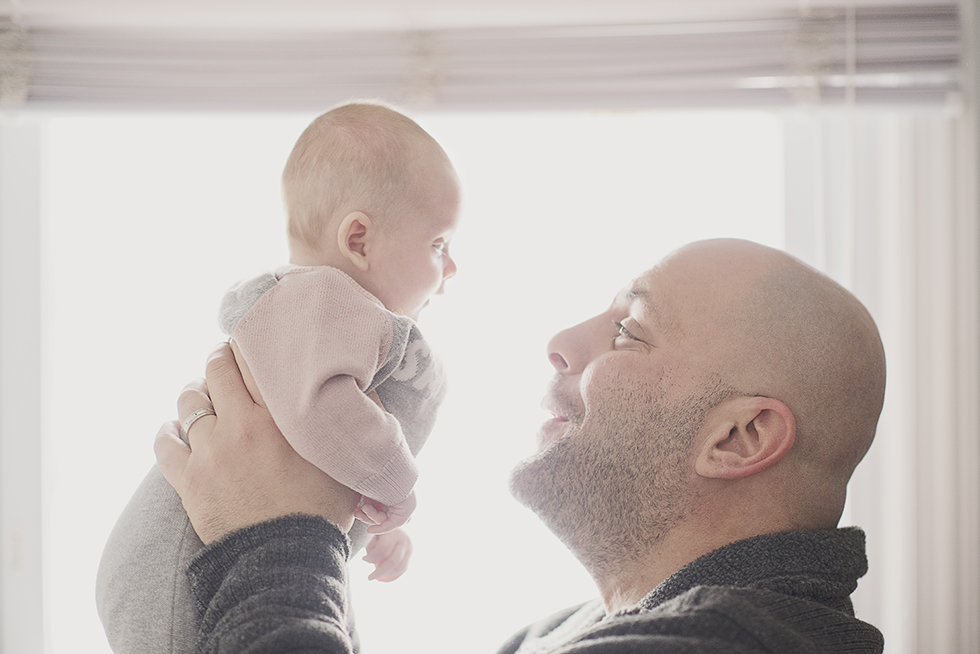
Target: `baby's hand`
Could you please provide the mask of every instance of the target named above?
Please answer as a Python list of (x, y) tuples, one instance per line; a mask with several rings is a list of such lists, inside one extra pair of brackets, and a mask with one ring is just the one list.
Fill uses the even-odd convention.
[(407, 569), (413, 548), (411, 540), (407, 533), (400, 528), (386, 533), (376, 535), (366, 544), (364, 561), (375, 565), (375, 569), (369, 576), (369, 580), (378, 580), (384, 582), (393, 581), (401, 576)]
[(363, 496), (354, 517), (370, 525), (366, 532), (370, 534), (380, 534), (388, 532), (403, 525), (408, 521), (415, 509), (417, 503), (414, 491), (404, 500), (397, 505), (385, 505)]

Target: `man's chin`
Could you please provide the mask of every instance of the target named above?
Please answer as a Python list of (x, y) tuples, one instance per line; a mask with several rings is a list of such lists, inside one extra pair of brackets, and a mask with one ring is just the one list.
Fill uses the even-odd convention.
[(511, 471), (509, 478), (509, 489), (512, 496), (523, 505), (532, 510), (536, 510), (535, 496), (539, 493), (536, 482), (540, 477), (540, 460), (543, 453), (538, 453), (518, 462)]
[(530, 462), (535, 457), (530, 457), (517, 463), (510, 473), (508, 483), (509, 489), (511, 494), (517, 501), (526, 506), (529, 506), (527, 500), (527, 491), (528, 485), (524, 477), (528, 474), (527, 468)]
[(509, 479), (509, 489), (513, 497), (519, 502), (541, 516), (542, 509), (547, 512), (549, 504), (554, 503), (556, 496), (558, 476), (555, 469), (560, 466), (559, 448), (554, 447), (558, 444), (553, 443), (543, 450), (531, 455), (517, 463), (511, 471)]
[(553, 446), (521, 461), (512, 470), (509, 481), (509, 488), (513, 497), (537, 516), (545, 526), (577, 557), (582, 550), (583, 542), (582, 534), (593, 534), (593, 530), (584, 525), (581, 502), (575, 499), (581, 496), (575, 489), (566, 487), (562, 482), (567, 481), (568, 475), (559, 472), (563, 462)]

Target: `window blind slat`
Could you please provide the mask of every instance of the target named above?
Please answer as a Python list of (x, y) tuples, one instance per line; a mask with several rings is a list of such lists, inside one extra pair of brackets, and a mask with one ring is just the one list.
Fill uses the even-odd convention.
[[(827, 103), (842, 102), (847, 70), (846, 10), (822, 9), (805, 17), (783, 14), (740, 20), (697, 23), (432, 30), (424, 32), (253, 33), (246, 36), (185, 31), (57, 30), (24, 31), (27, 53), (17, 71), (0, 65), (0, 76), (28, 78), (21, 105), (31, 108), (155, 108), (313, 110), (353, 97), (378, 97), (405, 105), (449, 109), (593, 108), (739, 104), (775, 105), (799, 102), (801, 86), (809, 87), (808, 99)], [(959, 61), (959, 24), (956, 4), (857, 9), (855, 17), (855, 86), (857, 103), (943, 102), (956, 90)]]

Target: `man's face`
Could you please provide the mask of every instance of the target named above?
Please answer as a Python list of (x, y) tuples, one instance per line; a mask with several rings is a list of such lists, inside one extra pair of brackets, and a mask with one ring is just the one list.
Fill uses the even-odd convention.
[(538, 436), (538, 453), (516, 466), (511, 479), (512, 494), (531, 509), (580, 557), (587, 566), (611, 554), (610, 549), (658, 538), (683, 516), (690, 493), (694, 439), (708, 409), (717, 402), (724, 389), (706, 382), (704, 348), (711, 346), (711, 333), (695, 317), (697, 300), (679, 302), (690, 289), (687, 280), (673, 273), (670, 260), (637, 279), (619, 294), (606, 312), (556, 335), (549, 344), (549, 355), (556, 372), (542, 405), (556, 416), (542, 426)]

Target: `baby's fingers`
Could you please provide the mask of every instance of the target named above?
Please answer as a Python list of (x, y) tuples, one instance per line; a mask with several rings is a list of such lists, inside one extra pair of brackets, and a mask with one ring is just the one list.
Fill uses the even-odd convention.
[(362, 560), (375, 564), (375, 571), (369, 576), (369, 580), (392, 581), (402, 575), (407, 569), (413, 549), (411, 538), (402, 529), (397, 529), (392, 532), (372, 538), (367, 544), (366, 553)]
[(361, 560), (374, 564), (378, 564), (389, 558), (395, 550), (396, 543), (387, 539), (375, 537), (370, 540), (365, 550), (365, 555)]
[[(408, 566), (410, 551), (405, 542), (399, 542), (393, 549), (390, 555), (376, 564), (375, 569), (369, 576), (369, 580), (378, 580), (384, 582), (388, 582), (393, 581), (403, 575)], [(366, 556), (364, 560), (368, 560)]]
[(357, 508), (355, 515), (357, 519), (370, 525), (378, 525), (382, 523), (386, 520), (386, 514), (379, 510), (370, 500), (362, 499)]
[(388, 533), (405, 523), (402, 522), (397, 522), (392, 520), (386, 516), (383, 516), (379, 522), (368, 527), (366, 531), (368, 534), (375, 535), (379, 535)]

